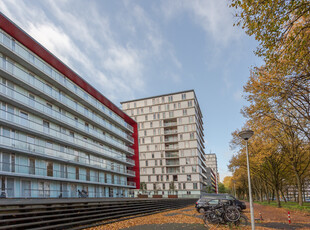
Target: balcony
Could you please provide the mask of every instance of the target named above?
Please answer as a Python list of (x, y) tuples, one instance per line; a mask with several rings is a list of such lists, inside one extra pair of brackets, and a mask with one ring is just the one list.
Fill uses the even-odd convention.
[(171, 138), (172, 137), (168, 138), (165, 138), (165, 142), (168, 143), (174, 142), (178, 142), (178, 138), (177, 137)]
[(104, 146), (93, 144), (95, 143), (90, 143), (83, 139), (79, 139), (58, 131), (29, 120), (21, 117), (14, 114), (9, 113), (0, 109), (0, 122), (3, 121), (6, 123), (17, 126), (37, 134), (37, 136), (44, 134), (49, 137), (53, 137), (66, 142), (68, 145), (85, 150), (88, 152), (92, 152), (98, 155), (114, 159), (118, 161), (132, 163), (127, 161), (126, 157), (123, 157), (120, 153), (114, 152), (103, 147)]
[(168, 167), (167, 166), (166, 171), (168, 174), (176, 173), (180, 173), (180, 171), (179, 167)]
[(85, 125), (72, 119), (57, 111), (49, 107), (29, 98), (24, 95), (1, 84), (0, 85), (0, 93), (11, 100), (13, 100), (16, 102), (29, 107), (36, 111), (38, 111), (49, 117), (51, 117), (55, 119), (55, 120), (59, 120), (79, 130), (84, 133), (85, 132), (88, 134), (93, 136), (107, 143), (127, 151), (131, 153), (135, 153), (133, 149), (123, 145), (119, 143), (111, 138), (85, 126)]
[(177, 126), (177, 122), (166, 122), (168, 123), (164, 123), (164, 127), (170, 127)]
[(87, 166), (93, 168), (100, 169), (104, 171), (111, 171), (120, 174), (124, 174), (135, 175), (134, 171), (123, 169), (125, 168), (115, 167), (105, 161), (97, 161), (90, 159), (81, 156), (75, 155), (73, 151), (69, 151), (66, 147), (62, 150), (64, 151), (60, 151), (59, 146), (51, 145), (44, 141), (35, 139), (30, 141), (34, 143), (30, 143), (23, 140), (20, 140), (0, 135), (0, 144), (1, 148), (5, 149), (9, 149), (18, 152), (18, 151), (22, 152), (26, 152), (28, 154), (32, 154), (36, 156), (42, 157), (54, 160), (56, 157), (58, 160), (78, 165)]
[(169, 153), (165, 153), (165, 157), (168, 158), (179, 158), (179, 153), (177, 152), (171, 152)]
[(164, 130), (164, 133), (165, 135), (176, 134), (178, 133), (177, 129), (166, 129), (168, 130)]
[(165, 145), (165, 150), (177, 150), (178, 149), (178, 145)]
[[(12, 39), (1, 32), (0, 33), (0, 44), (1, 44), (14, 53), (14, 55), (17, 55), (33, 66), (46, 75), (60, 84), (68, 90), (72, 92), (77, 95), (106, 116), (115, 121), (123, 127), (133, 132), (133, 127), (127, 123), (120, 117), (113, 112), (100, 102), (91, 96), (86, 93), (85, 91), (78, 87), (74, 84), (68, 79), (61, 74), (60, 74), (48, 65), (39, 59), (26, 49), (17, 43), (14, 43), (14, 50), (12, 44)], [(4, 42), (4, 37), (5, 39), (6, 42)]]
[(179, 165), (179, 160), (174, 160), (176, 159), (172, 160), (166, 160), (166, 164), (167, 168), (169, 166), (179, 166), (180, 164)]
[[(55, 90), (50, 88), (43, 82), (35, 78), (31, 75), (13, 64), (0, 57), (0, 69), (7, 72), (4, 72), (10, 76), (13, 76), (19, 80), (24, 84), (25, 83), (39, 91), (42, 95), (46, 95), (50, 98), (61, 103), (66, 106), (66, 108), (70, 109), (82, 115), (95, 122), (99, 125), (104, 129), (117, 135), (125, 140), (130, 141), (130, 143), (134, 143), (132, 139), (127, 139), (128, 134), (113, 126), (109, 125), (109, 123), (100, 117), (95, 114), (90, 112), (83, 107), (64, 95)], [(23, 98), (29, 106), (37, 109), (36, 105), (38, 105), (38, 108), (46, 108), (51, 111), (56, 111), (46, 106), (41, 104), (36, 101), (29, 98), (11, 89), (1, 85), (3, 87), (0, 92), (6, 93), (9, 97), (13, 97), (16, 95), (19, 99)], [(57, 117), (58, 120), (61, 117), (66, 117), (65, 120), (71, 119), (74, 123), (74, 120), (65, 116), (61, 114)], [(110, 141), (119, 146), (120, 144), (111, 139)]]

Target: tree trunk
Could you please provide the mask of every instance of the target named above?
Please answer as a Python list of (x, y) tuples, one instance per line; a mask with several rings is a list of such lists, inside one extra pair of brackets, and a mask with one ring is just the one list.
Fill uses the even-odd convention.
[(281, 190), (281, 194), (283, 198), (285, 203), (287, 203), (287, 201), (285, 196), (281, 188), (280, 192)]
[(295, 172), (296, 177), (297, 181), (298, 197), (298, 202), (300, 206), (303, 206), (302, 191), (302, 185), (300, 176)]
[(276, 199), (278, 208), (281, 208), (281, 205), (279, 193), (279, 189), (276, 188), (274, 192), (275, 192), (276, 196)]

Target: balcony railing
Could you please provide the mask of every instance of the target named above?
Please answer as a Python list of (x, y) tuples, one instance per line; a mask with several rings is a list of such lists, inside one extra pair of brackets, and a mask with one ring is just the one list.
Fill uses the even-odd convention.
[(93, 136), (94, 136), (107, 143), (112, 144), (118, 148), (124, 149), (129, 152), (134, 154), (134, 150), (128, 150), (128, 147), (119, 143), (111, 138), (98, 132), (93, 129), (91, 129), (84, 124), (80, 123), (73, 119), (72, 119), (57, 111), (52, 109), (49, 107), (29, 98), (22, 94), (17, 92), (13, 89), (9, 88), (2, 84), (0, 84), (0, 93), (15, 101), (39, 111), (45, 114), (45, 115), (53, 117), (55, 119), (60, 120), (65, 123), (77, 128), (83, 132), (86, 132)]
[(177, 126), (177, 122), (170, 122), (168, 123), (164, 123), (164, 126), (167, 127), (173, 126)]
[(166, 172), (169, 173), (179, 173), (180, 172), (179, 167), (177, 168), (170, 168), (170, 167), (166, 169)]
[(165, 138), (165, 142), (178, 142), (178, 138)]
[(167, 158), (178, 158), (179, 156), (179, 154), (177, 153), (166, 153), (165, 156)]
[(14, 173), (32, 175), (34, 179), (35, 178), (44, 177), (54, 178), (60, 179), (58, 178), (76, 180), (76, 182), (94, 182), (94, 184), (99, 183), (128, 186), (127, 181), (128, 180), (123, 180), (117, 179), (119, 180), (108, 179), (105, 175), (98, 172), (98, 174), (94, 176), (93, 176), (89, 173), (82, 173), (70, 172), (67, 167), (62, 170), (49, 169), (45, 167), (32, 166), (14, 163), (15, 164), (4, 162), (0, 162), (3, 167), (2, 168), (2, 172), (9, 172)]
[[(108, 122), (99, 117), (95, 114), (90, 112), (83, 107), (78, 104), (74, 101), (57, 91), (48, 86), (43, 82), (35, 78), (31, 75), (8, 61), (0, 57), (0, 69), (4, 70), (21, 80), (28, 83), (32, 87), (33, 87), (56, 100), (62, 103), (68, 107), (76, 111), (94, 121), (106, 129), (113, 131), (116, 134), (126, 139), (127, 139), (127, 133), (124, 132), (108, 123)], [(121, 147), (125, 146), (110, 138), (110, 142), (117, 146), (123, 148)], [(37, 101), (31, 100), (33, 104)], [(74, 122), (76, 120), (70, 119)], [(12, 92), (14, 93), (14, 89)], [(30, 100), (30, 98), (27, 99)]]
[[(82, 98), (107, 116), (118, 122), (119, 124), (133, 132), (133, 127), (127, 123), (104, 105), (100, 102), (88, 94), (83, 90), (78, 87), (68, 79), (59, 73), (39, 59), (26, 49), (14, 41), (9, 37), (4, 34), (0, 30), (0, 43), (25, 60), (33, 65), (41, 71), (64, 86), (69, 90), (80, 96)], [(13, 47), (13, 42), (14, 44), (14, 50)]]
[(168, 150), (177, 150), (178, 149), (178, 145), (171, 145), (169, 146), (165, 146), (165, 149)]
[(14, 114), (9, 113), (0, 109), (0, 119), (5, 120), (7, 123), (14, 124), (17, 126), (25, 128), (28, 130), (32, 130), (34, 132), (38, 132), (38, 134), (43, 133), (49, 136), (60, 139), (69, 143), (75, 147), (77, 147), (88, 150), (88, 151), (93, 152), (99, 155), (106, 156), (116, 160), (124, 162), (128, 162), (126, 158), (126, 157), (119, 153), (116, 153), (107, 149), (103, 148), (102, 146), (90, 143), (82, 139), (77, 138), (58, 131), (29, 120), (21, 117)]
[(178, 130), (177, 132), (177, 129), (173, 130), (166, 130), (165, 129), (164, 134), (177, 134)]
[(178, 166), (179, 165), (179, 161), (172, 161), (166, 160), (166, 166)]
[(87, 158), (86, 156), (78, 155), (76, 153), (65, 148), (61, 152), (59, 146), (55, 144), (51, 145), (43, 140), (34, 139), (28, 141), (31, 141), (35, 143), (30, 143), (23, 140), (27, 139), (27, 135), (19, 135), (19, 138), (24, 138), (22, 140), (18, 140), (14, 138), (11, 138), (6, 136), (0, 135), (0, 145), (4, 146), (11, 149), (12, 148), (16, 151), (26, 151), (39, 156), (57, 158), (73, 164), (77, 163), (81, 163), (86, 165), (90, 167), (95, 167), (105, 171), (111, 171), (119, 174), (123, 174), (136, 175), (129, 170), (127, 171), (126, 167), (120, 167), (114, 164), (108, 163), (105, 160), (97, 158), (96, 157), (97, 161), (92, 159)]

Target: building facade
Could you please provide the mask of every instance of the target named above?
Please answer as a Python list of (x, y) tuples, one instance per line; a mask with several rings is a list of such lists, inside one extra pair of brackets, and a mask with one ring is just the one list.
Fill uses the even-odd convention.
[(122, 102), (122, 109), (138, 123), (140, 162), (140, 177), (142, 190), (146, 190), (150, 195), (157, 194), (166, 196), (169, 194), (176, 194), (180, 197), (199, 197), (202, 191), (206, 189), (207, 174), (205, 161), (203, 125), (202, 116), (194, 90), (190, 90), (181, 92)]
[(212, 186), (212, 189), (214, 189), (214, 192), (218, 193), (218, 185), (219, 177), (217, 161), (217, 157), (215, 153), (210, 153), (205, 155), (206, 157), (206, 162), (205, 162), (208, 168), (210, 168), (212, 172), (212, 177), (214, 177), (214, 182), (210, 184), (208, 184), (208, 186)]
[(2, 14), (0, 14), (0, 134), (0, 188), (2, 196), (27, 198), (32, 197), (78, 197), (82, 192), (89, 197), (127, 197), (131, 189), (139, 188), (139, 169), (137, 127), (137, 123), (119, 109), (89, 84), (32, 38)]

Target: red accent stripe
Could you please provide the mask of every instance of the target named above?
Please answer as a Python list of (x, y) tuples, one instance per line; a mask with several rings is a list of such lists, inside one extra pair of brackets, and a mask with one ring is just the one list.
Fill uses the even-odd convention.
[(134, 168), (136, 175), (135, 181), (138, 189), (140, 187), (139, 168), (139, 155), (138, 146), (137, 123), (109, 100), (75, 73), (75, 72), (68, 67), (50, 52), (41, 45), (25, 32), (11, 21), (0, 12), (0, 28), (4, 30), (4, 31), (26, 47), (50, 65), (83, 89), (114, 112), (125, 120), (129, 124), (134, 127), (134, 135), (133, 133), (134, 143), (133, 147), (135, 153), (134, 158), (136, 166)]

